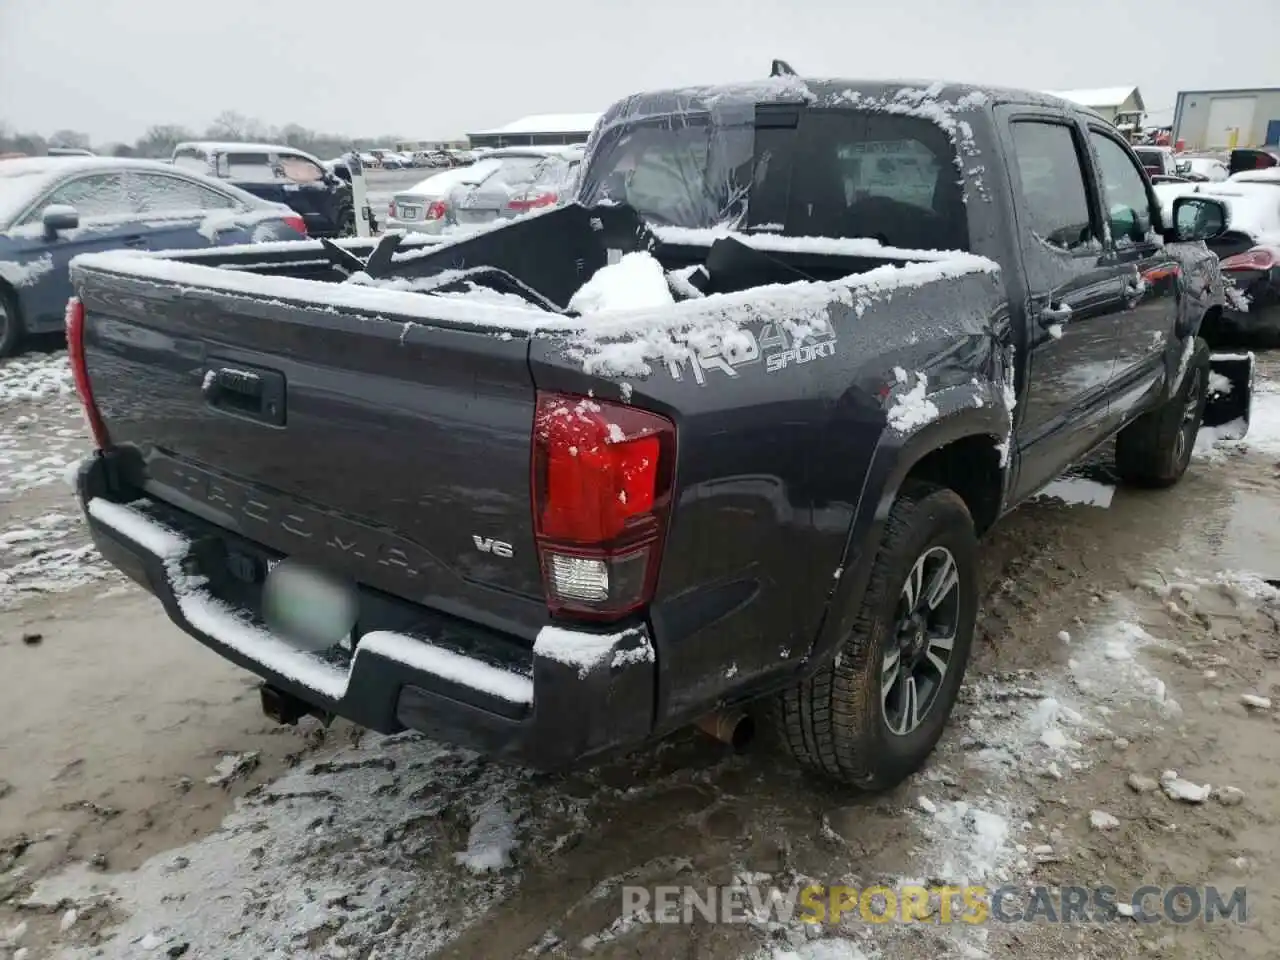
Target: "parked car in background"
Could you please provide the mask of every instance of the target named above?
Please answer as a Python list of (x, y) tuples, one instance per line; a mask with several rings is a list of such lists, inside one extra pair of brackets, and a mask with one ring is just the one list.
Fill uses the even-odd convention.
[(555, 205), (566, 200), (584, 155), (584, 146), (579, 145), (566, 147), (528, 147), (508, 148), (486, 155), (486, 160), (499, 159), (501, 164), (471, 191), (457, 198), (453, 214), (459, 225), (476, 225), (518, 216), (529, 211)]
[(1228, 164), (1230, 174), (1234, 174), (1244, 171), (1266, 169), (1280, 166), (1280, 148), (1267, 146), (1260, 148), (1238, 148), (1231, 151)]
[(83, 148), (70, 148), (50, 147), (45, 151), (49, 157), (93, 157), (97, 155), (93, 151)]
[(1216, 344), (1231, 342), (1257, 342), (1261, 345), (1280, 345), (1280, 167), (1236, 174), (1227, 182), (1178, 185), (1174, 184), (1156, 185), (1156, 190), (1166, 211), (1170, 211), (1175, 198), (1190, 195), (1202, 195), (1221, 201), (1228, 209), (1228, 226), (1224, 233), (1205, 242), (1219, 258), (1221, 271), (1229, 285), (1228, 304), (1215, 324), (1207, 325), (1205, 337)]
[(176, 145), (173, 155), (173, 166), (231, 183), (262, 199), (287, 205), (304, 217), (308, 234), (320, 237), (352, 236), (355, 232), (355, 220), (350, 182), (338, 176), (314, 156), (287, 146), (266, 144), (211, 142), (187, 142)]
[(1215, 156), (1201, 155), (1178, 155), (1174, 158), (1176, 175), (1192, 181), (1213, 182), (1219, 182), (1227, 179), (1229, 175), (1228, 166), (1223, 160)]
[(438, 234), (446, 227), (456, 223), (454, 204), (457, 196), (472, 189), (501, 166), (501, 158), (487, 158), (471, 165), (437, 172), (410, 188), (394, 195), (389, 204), (386, 228)]
[(307, 231), (302, 217), (287, 207), (260, 199), (231, 185), (146, 160), (64, 157), (0, 160), (0, 356), (9, 355), (18, 347), (24, 334), (61, 330), (65, 305), (71, 290), (67, 264), (78, 253), (124, 248), (148, 250), (188, 249), (259, 241), (301, 239)]
[(1145, 170), (1152, 176), (1177, 176), (1177, 171), (1172, 150), (1168, 147), (1150, 146), (1138, 146), (1133, 148)]

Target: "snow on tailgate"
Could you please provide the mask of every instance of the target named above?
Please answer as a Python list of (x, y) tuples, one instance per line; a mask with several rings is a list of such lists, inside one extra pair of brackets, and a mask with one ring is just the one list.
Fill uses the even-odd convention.
[[(929, 252), (933, 260), (896, 265), (888, 264), (832, 282), (802, 282), (768, 285), (676, 303), (655, 296), (651, 280), (660, 268), (647, 253), (633, 254), (624, 264), (611, 264), (599, 272), (609, 272), (579, 306), (592, 311), (601, 310), (600, 290), (608, 308), (581, 316), (563, 316), (489, 300), (425, 295), (391, 287), (333, 283), (253, 274), (163, 259), (127, 250), (77, 256), (75, 266), (190, 288), (292, 303), (316, 310), (353, 311), (394, 322), (452, 323), (503, 334), (517, 332), (563, 339), (567, 355), (590, 374), (608, 377), (651, 375), (654, 363), (681, 362), (693, 351), (732, 350), (743, 325), (772, 321), (800, 339), (828, 328), (830, 307), (842, 304), (860, 313), (882, 295), (944, 279), (998, 271), (997, 263), (965, 252)], [(810, 243), (816, 252), (859, 257), (916, 254), (869, 245), (866, 239), (790, 238), (800, 250)], [(733, 235), (745, 243), (765, 249), (784, 249), (788, 237)], [(587, 294), (595, 282), (594, 276), (578, 293)]]

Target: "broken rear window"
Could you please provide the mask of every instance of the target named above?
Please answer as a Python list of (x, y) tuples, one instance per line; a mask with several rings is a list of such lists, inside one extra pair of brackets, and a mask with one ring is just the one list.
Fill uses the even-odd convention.
[(926, 118), (844, 109), (819, 110), (792, 108), (790, 120), (777, 110), (755, 122), (718, 123), (708, 114), (683, 114), (649, 118), (605, 131), (582, 183), (581, 198), (587, 204), (603, 201), (626, 202), (655, 224), (697, 228), (721, 226), (782, 232), (790, 235), (873, 238), (888, 246), (923, 249), (967, 249), (969, 244), (966, 212), (952, 143), (947, 133)]

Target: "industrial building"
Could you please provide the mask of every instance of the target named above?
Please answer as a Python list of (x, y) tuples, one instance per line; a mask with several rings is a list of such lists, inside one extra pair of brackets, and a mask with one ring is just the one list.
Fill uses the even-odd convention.
[(585, 142), (599, 117), (599, 113), (584, 114), (535, 115), (522, 118), (499, 128), (467, 134), (471, 148), (543, 145), (565, 145)]
[(1071, 101), (1091, 109), (1113, 124), (1123, 129), (1138, 129), (1146, 107), (1137, 86), (1121, 87), (1059, 91), (1046, 91), (1052, 95)]
[(1178, 92), (1173, 122), (1173, 139), (1182, 142), (1187, 150), (1216, 150), (1267, 145), (1280, 145), (1280, 88), (1261, 88)]

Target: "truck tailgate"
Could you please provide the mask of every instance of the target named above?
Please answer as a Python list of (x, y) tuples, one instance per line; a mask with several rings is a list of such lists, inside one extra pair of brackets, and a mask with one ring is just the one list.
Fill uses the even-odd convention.
[(387, 593), (532, 638), (546, 615), (532, 530), (530, 499), (530, 450), (535, 401), (525, 337), (372, 317), (93, 271), (93, 284), (77, 283), (86, 309), (85, 355), (92, 389), (114, 445), (140, 450), (138, 484), (148, 495), (201, 517), (283, 556), (296, 557)]

